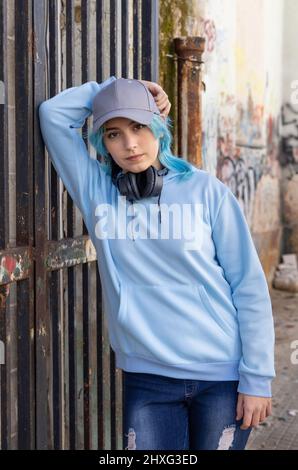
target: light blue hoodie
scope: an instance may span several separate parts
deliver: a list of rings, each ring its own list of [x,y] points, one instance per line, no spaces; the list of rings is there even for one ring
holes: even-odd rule
[[[133,203],[125,201],[100,163],[89,155],[83,140],[76,128],[81,128],[92,111],[92,100],[101,88],[116,78],[112,76],[101,85],[93,81],[66,90],[41,104],[39,111],[41,131],[51,159],[67,190],[82,214],[91,239],[97,251],[98,267],[102,283],[104,306],[108,321],[109,340],[116,356],[116,366],[127,371],[150,373],[179,378],[201,380],[239,380],[238,392],[258,396],[271,396],[271,381],[274,376],[274,332],[271,303],[266,279],[240,205],[228,187],[207,172],[194,167],[194,172],[189,180],[181,181],[178,172],[170,170],[163,177],[161,200],[162,223],[153,224],[159,236],[142,237],[146,214],[144,209],[157,208],[157,197],[146,198]],[[197,236],[192,243],[184,232],[177,239],[171,230],[168,239],[162,237],[159,230],[167,225],[168,209],[173,203],[181,209],[184,204],[193,211],[184,224],[184,228],[189,228],[195,220]],[[124,237],[113,236],[113,217],[120,217]],[[127,208],[126,219],[122,214]]]

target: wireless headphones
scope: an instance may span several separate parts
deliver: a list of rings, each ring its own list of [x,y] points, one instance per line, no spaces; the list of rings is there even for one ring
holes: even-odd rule
[[[118,189],[121,194],[127,197],[128,200],[137,200],[152,196],[160,196],[163,184],[163,175],[169,171],[166,167],[161,170],[157,170],[154,166],[149,166],[146,170],[138,173],[128,172],[124,174],[122,170],[116,174],[112,175],[112,181]]]

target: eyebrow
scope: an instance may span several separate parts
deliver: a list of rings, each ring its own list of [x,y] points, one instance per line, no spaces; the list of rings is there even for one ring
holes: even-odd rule
[[[115,127],[110,127],[112,128],[107,128],[106,127],[105,132],[113,130],[120,130],[119,128]],[[130,121],[129,126],[132,124],[134,124],[137,122],[135,121]]]

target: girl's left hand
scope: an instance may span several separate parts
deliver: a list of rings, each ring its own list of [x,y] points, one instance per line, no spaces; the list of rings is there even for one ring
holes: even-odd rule
[[[252,396],[240,393],[238,395],[237,409],[237,413],[236,420],[243,418],[243,422],[239,429],[247,429],[252,426],[256,426],[263,421],[272,414],[272,401],[270,397],[264,397]]]
[[[161,115],[164,119],[168,116],[171,106],[171,104],[168,98],[168,96],[165,92],[161,86],[154,82],[144,80],[140,80],[140,82],[144,83],[152,94],[155,100],[157,106],[161,114]]]

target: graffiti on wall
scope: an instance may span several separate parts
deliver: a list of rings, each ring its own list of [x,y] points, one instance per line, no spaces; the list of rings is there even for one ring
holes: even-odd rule
[[[251,93],[250,91],[247,98],[246,106],[243,106],[241,102],[237,104],[237,141],[243,145],[248,146],[264,146],[265,144],[264,127],[263,129],[264,117],[264,106],[259,104],[254,104]]]
[[[245,107],[232,96],[224,95],[221,100],[221,114],[218,118],[217,152],[218,158],[216,171],[218,178],[230,188],[237,198],[248,220],[252,217],[255,195],[259,181],[265,173],[277,178],[278,166],[278,143],[277,120],[270,114],[265,122],[263,105],[254,104],[251,94],[249,92]]]
[[[255,149],[247,147],[237,148],[233,156],[220,154],[217,167],[217,175],[220,180],[229,187],[237,198],[245,214],[248,221],[251,222],[253,216],[254,202],[258,186],[262,178],[266,175],[277,178],[276,169],[278,169],[278,162],[276,158],[277,148],[274,144],[274,149],[268,152],[268,147],[260,149]],[[276,160],[272,161],[273,157]]]
[[[262,175],[262,166],[257,164],[258,158],[255,159],[255,164],[250,163],[245,157],[241,158],[235,157],[224,156],[219,159],[217,171],[219,179],[228,186],[237,198],[248,220],[252,218],[253,202],[258,182]]]
[[[228,127],[229,132],[218,137],[218,150],[217,175],[220,180],[229,187],[237,198],[249,222],[252,217],[256,190],[263,175],[269,174],[274,177],[277,177],[278,165],[277,157],[278,149],[278,145],[276,119],[269,115],[267,122],[266,129],[266,145],[258,147],[246,145],[240,145],[238,141],[235,142],[231,129],[231,122]]]
[[[203,24],[204,34],[205,40],[206,38],[205,50],[209,52],[211,52],[214,50],[216,41],[216,30],[215,23],[214,21],[210,19],[206,19]]]
[[[291,163],[298,163],[298,109],[289,103],[285,103],[282,107],[281,116],[281,138],[282,150],[280,158],[280,163],[284,165]]]

